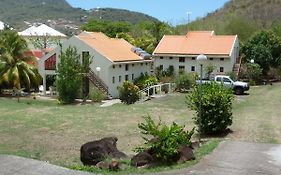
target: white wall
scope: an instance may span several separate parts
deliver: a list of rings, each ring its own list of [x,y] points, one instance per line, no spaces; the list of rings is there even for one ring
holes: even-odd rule
[[[162,65],[164,70],[168,68],[170,65],[173,66],[174,66],[175,74],[178,74],[179,70],[179,66],[184,66],[185,68],[185,72],[190,73],[188,72],[192,72],[191,69],[193,65],[195,68],[195,72],[199,74],[200,72],[200,66],[196,60],[196,57],[199,55],[195,55],[189,56],[190,55],[180,56],[180,57],[175,55],[167,56],[163,56],[163,59],[160,59],[160,56],[156,56],[156,55],[153,57],[154,61],[154,69],[159,66]],[[210,64],[215,66],[216,68],[214,72],[212,73],[217,74],[222,74],[227,72],[231,72],[233,69],[233,60],[228,56],[216,56],[206,55],[208,59],[203,65],[204,67]],[[181,57],[185,57],[185,62],[179,62],[179,58]],[[222,67],[224,68],[224,72],[220,72],[220,67]],[[219,59],[221,58],[224,58],[224,60]],[[210,58],[213,58],[213,60],[210,60]],[[195,58],[195,60],[191,59],[194,58]],[[169,58],[172,57],[172,59]]]
[[[118,97],[118,94],[117,87],[122,85],[125,80],[125,76],[128,75],[128,81],[134,82],[132,81],[137,78],[142,74],[140,73],[146,73],[149,75],[150,75],[151,67],[151,61],[147,61],[145,62],[141,62],[121,63],[116,63],[110,66],[109,69],[109,75],[108,79],[110,82],[109,90],[111,95],[114,97]],[[125,65],[128,65],[128,69],[126,72],[125,68]],[[113,82],[113,76],[115,80],[114,84]],[[120,82],[119,80],[119,75],[121,78]],[[134,76],[131,75],[135,74],[134,75]]]

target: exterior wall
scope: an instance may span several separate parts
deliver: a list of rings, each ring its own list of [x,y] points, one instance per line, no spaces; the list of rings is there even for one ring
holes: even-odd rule
[[[230,54],[231,56],[230,55],[232,62],[230,62],[234,65],[237,61],[237,60],[239,57],[239,41],[237,37],[236,38],[234,42],[233,47],[233,48]]]
[[[179,56],[173,55],[171,56],[163,56],[163,59],[160,59],[160,56],[154,56],[154,69],[159,66],[163,64],[163,70],[164,70],[170,67],[168,66],[173,66],[174,68],[175,74],[178,74],[180,66],[184,66],[184,71],[188,73],[192,72],[200,74],[200,66],[196,60],[196,57],[199,55],[195,55],[189,56],[191,55]],[[206,55],[208,59],[209,60],[205,62],[203,66],[210,65],[212,65],[216,67],[213,73],[214,74],[223,74],[227,72],[231,72],[233,69],[233,60],[228,56],[210,56]],[[180,57],[184,57],[185,61],[183,62],[179,62]],[[220,67],[223,67],[224,71],[220,73]],[[193,65],[195,69],[193,72],[192,69]],[[221,58],[225,58],[222,61]],[[209,59],[212,58],[212,60]]]
[[[118,92],[117,87],[122,85],[125,80],[126,74],[128,77],[128,81],[130,81],[132,82],[142,74],[140,73],[146,73],[150,75],[151,67],[151,61],[145,61],[144,62],[140,62],[120,63],[116,63],[111,65],[108,72],[109,72],[108,80],[110,81],[109,91],[112,96],[113,97],[117,97],[119,96]],[[126,66],[127,64],[128,66],[128,70],[125,70]],[[114,83],[113,81],[114,78]],[[120,76],[120,80],[119,78]]]

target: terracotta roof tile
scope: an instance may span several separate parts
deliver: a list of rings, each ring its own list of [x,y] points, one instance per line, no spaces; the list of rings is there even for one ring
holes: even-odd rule
[[[106,57],[113,62],[135,61],[140,61],[144,59],[130,50],[135,47],[123,39],[111,38],[107,37],[105,34],[97,32],[83,32],[77,37],[81,40],[101,54]]]
[[[213,55],[211,54],[226,55],[230,55],[233,46],[235,41],[236,37],[235,35],[218,35],[220,36],[215,35],[213,31],[197,31],[193,32],[188,32],[187,35],[183,36],[173,35],[168,35],[164,36],[158,45],[154,52],[154,54],[186,54],[190,55],[205,54],[209,55],[207,54]]]

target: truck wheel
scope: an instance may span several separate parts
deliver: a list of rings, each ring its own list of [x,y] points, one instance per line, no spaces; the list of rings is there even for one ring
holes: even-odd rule
[[[242,95],[244,92],[242,88],[238,87],[236,88],[235,89],[235,94],[238,95]]]

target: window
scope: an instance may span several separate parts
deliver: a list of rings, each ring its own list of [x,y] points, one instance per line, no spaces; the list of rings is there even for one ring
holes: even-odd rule
[[[115,77],[112,77],[112,82],[114,85],[115,81]]]
[[[179,62],[185,62],[185,57],[179,57]]]
[[[220,72],[224,72],[224,67],[220,67]]]
[[[128,71],[129,69],[129,65],[127,63],[125,66],[125,71]]]
[[[181,73],[185,72],[185,66],[179,66],[179,72]]]
[[[161,65],[159,66],[160,70],[163,70],[163,65]]]
[[[220,58],[221,61],[224,61],[224,58]]]
[[[129,79],[129,75],[125,75],[125,80],[128,81]]]
[[[83,51],[82,54],[82,64],[85,65],[89,65],[89,60],[90,56],[89,51]]]
[[[111,66],[114,68],[112,69],[115,69],[115,65]]]
[[[145,64],[146,65],[148,65],[147,61]]]
[[[173,59],[173,57],[169,57],[169,59]]]
[[[119,68],[123,67],[121,66],[123,65],[119,65]]]
[[[160,58],[161,59],[163,59],[162,55]]]
[[[132,67],[134,67],[134,64],[132,64]]]
[[[122,80],[122,76],[119,76],[119,82],[123,81]]]
[[[196,60],[196,57],[192,57],[192,60]]]
[[[191,71],[194,72],[195,70],[195,66],[191,66]]]
[[[132,80],[134,80],[134,74],[132,74]]]
[[[143,63],[139,64],[142,66],[143,66]]]
[[[209,57],[209,60],[213,60],[212,56],[210,59]]]
[[[223,82],[231,83],[231,81],[227,78],[223,78]]]

